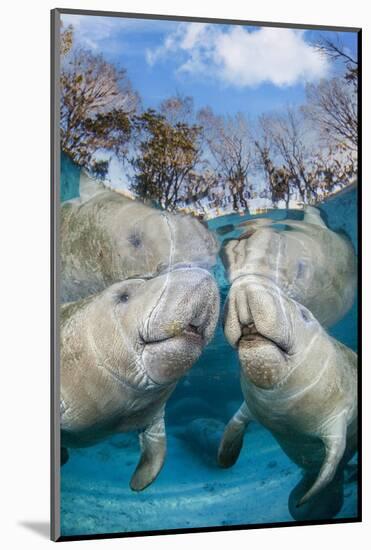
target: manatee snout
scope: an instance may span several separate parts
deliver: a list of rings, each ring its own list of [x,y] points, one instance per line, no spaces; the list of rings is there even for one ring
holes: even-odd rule
[[[232,284],[224,312],[224,330],[226,338],[232,346],[238,347],[241,341],[246,339],[251,342],[250,347],[254,344],[259,345],[263,339],[268,340],[285,351],[289,348],[292,325],[287,306],[287,299],[277,286],[268,279],[256,276],[247,276],[240,278]]]
[[[277,383],[287,371],[287,360],[286,355],[291,345],[292,335],[292,325],[285,298],[281,291],[270,281],[260,277],[250,276],[240,278],[232,284],[224,314],[224,332],[229,342],[237,348],[241,367],[245,376],[258,387],[269,388]]]
[[[149,287],[148,291],[158,295],[158,299],[147,319],[143,337],[145,342],[150,343],[180,335],[184,332],[198,334],[206,344],[210,340],[215,328],[219,310],[219,295],[217,285],[210,273],[203,269],[197,268],[180,268],[156,278],[153,287]]]
[[[201,353],[203,348],[211,339],[215,329],[219,312],[219,295],[217,285],[213,278],[207,271],[197,268],[183,268],[156,278],[152,291],[157,293],[158,298],[146,321],[142,336],[144,344],[144,350],[142,356],[144,365],[150,377],[158,383],[172,382],[178,379],[189,370]]]

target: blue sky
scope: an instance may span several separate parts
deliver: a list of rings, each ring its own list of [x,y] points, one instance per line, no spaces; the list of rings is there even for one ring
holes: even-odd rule
[[[157,107],[162,100],[177,93],[193,96],[196,109],[209,105],[217,114],[233,114],[240,111],[253,118],[264,112],[283,109],[288,105],[300,104],[305,98],[305,84],[335,74],[340,68],[313,49],[312,43],[321,35],[334,39],[339,37],[351,55],[356,56],[357,33],[335,33],[327,31],[302,31],[278,28],[208,24],[150,20],[130,19],[83,15],[62,15],[62,22],[74,25],[76,42],[96,53],[101,53],[107,60],[125,68],[134,88],[140,93],[144,107]]]

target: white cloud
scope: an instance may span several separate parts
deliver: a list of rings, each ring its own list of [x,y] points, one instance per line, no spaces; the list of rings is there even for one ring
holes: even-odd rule
[[[266,81],[278,86],[286,86],[293,85],[301,81],[312,81],[325,76],[329,71],[329,61],[310,44],[305,41],[305,31],[290,29],[264,27],[257,30],[251,30],[238,26],[220,26],[196,23],[179,24],[177,29],[166,37],[164,43],[155,50],[146,52],[147,62],[152,65],[172,55],[178,55],[181,60],[177,71],[214,77],[225,84],[237,87],[256,86]]]
[[[62,19],[63,24],[65,27],[72,25],[75,32],[75,38],[80,44],[93,50],[98,50],[100,42],[110,37],[113,32],[116,31],[122,20],[105,17],[90,16],[69,14],[63,14]]]
[[[169,32],[177,25],[171,21],[167,21],[118,17],[101,16],[68,14],[62,14],[61,19],[65,27],[72,25],[75,31],[74,40],[83,46],[95,50],[104,51],[108,49],[107,40],[116,41],[117,52],[122,46],[123,36],[128,36],[128,34],[150,32],[160,33]],[[124,35],[121,31],[125,31]],[[111,43],[110,48],[113,48]]]

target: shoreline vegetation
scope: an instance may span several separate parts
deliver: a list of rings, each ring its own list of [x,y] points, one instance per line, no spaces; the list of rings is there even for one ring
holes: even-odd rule
[[[239,214],[241,217],[247,214],[254,215],[259,215],[268,213],[275,210],[297,210],[302,211],[305,205],[304,202],[293,200],[290,201],[288,206],[282,201],[275,204],[264,206],[255,206],[253,199],[245,210],[240,209],[236,212],[233,208],[225,209],[214,209],[205,208],[201,210],[192,209],[192,206],[177,209],[177,212],[194,216],[205,221],[233,214]],[[346,186],[334,190],[324,198],[322,197],[312,204],[314,206],[332,200],[357,188],[358,182],[351,182]],[[92,183],[102,184],[107,189],[122,195],[131,200],[139,200],[130,189],[114,187],[102,179],[93,179]],[[75,195],[64,199],[62,202],[72,199],[78,198],[78,192],[79,184],[75,185]],[[84,176],[90,177],[86,171]]]
[[[261,214],[273,209],[302,209],[305,204],[315,205],[357,184],[358,119],[357,114],[358,62],[339,41],[331,41],[324,36],[310,46],[334,65],[332,77],[306,84],[304,104],[281,111],[270,112],[251,120],[246,105],[246,113],[217,115],[209,105],[195,111],[193,98],[179,94],[164,99],[157,108],[143,109],[139,92],[133,88],[126,69],[107,61],[102,55],[78,45],[73,25],[61,26],[61,150],[79,171],[124,195],[167,210],[189,213],[205,220],[233,213]],[[76,197],[76,189],[70,189],[64,200]]]

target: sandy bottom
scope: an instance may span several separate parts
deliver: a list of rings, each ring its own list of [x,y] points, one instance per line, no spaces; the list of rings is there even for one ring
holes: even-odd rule
[[[165,465],[157,480],[143,492],[135,493],[130,490],[129,482],[139,456],[139,445],[135,434],[125,434],[116,436],[91,448],[71,451],[69,462],[62,468],[61,515],[62,535],[75,535],[219,526],[293,521],[287,507],[288,495],[301,477],[300,470],[286,457],[270,434],[256,424],[249,427],[241,454],[235,466],[226,470],[218,468],[215,459],[217,446],[224,424],[216,419],[199,419],[168,427],[168,452]],[[354,474],[348,472],[343,507],[337,518],[351,518],[357,516],[357,487]]]

